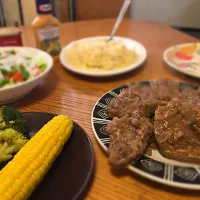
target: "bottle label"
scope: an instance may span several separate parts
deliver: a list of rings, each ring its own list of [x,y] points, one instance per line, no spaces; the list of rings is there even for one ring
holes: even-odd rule
[[[36,0],[37,12],[39,14],[51,14],[52,10],[52,6],[50,0]]]
[[[59,39],[59,31],[58,26],[45,26],[47,27],[39,28],[37,31],[40,44],[40,48],[48,53],[53,56],[59,54],[59,53],[61,49]]]

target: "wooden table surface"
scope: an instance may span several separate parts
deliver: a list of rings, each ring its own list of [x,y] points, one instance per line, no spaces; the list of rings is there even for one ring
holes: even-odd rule
[[[69,116],[84,128],[92,140],[96,156],[96,170],[94,179],[85,199],[92,200],[124,200],[128,199],[145,200],[165,200],[170,199],[177,200],[200,199],[200,192],[196,191],[188,191],[169,187],[150,181],[135,174],[126,169],[113,171],[109,168],[107,157],[98,144],[94,136],[91,125],[91,112],[96,101],[105,93],[109,90],[125,83],[144,80],[167,78],[175,80],[179,80],[191,83],[200,84],[199,80],[186,76],[172,70],[163,63],[162,58],[163,51],[168,47],[180,43],[199,41],[194,38],[179,32],[168,27],[155,22],[145,21],[134,21],[126,18],[122,23],[116,35],[131,38],[138,41],[144,45],[148,52],[148,58],[144,65],[139,69],[120,76],[100,79],[81,76],[71,73],[63,68],[59,62],[55,64],[53,70],[42,84],[24,98],[10,105],[22,111],[35,111],[50,112],[60,114],[65,114]],[[115,20],[110,19],[108,20],[85,21],[79,22],[62,24],[60,28],[61,34],[61,41],[63,47],[71,41],[86,37],[110,34],[112,28]],[[27,27],[22,27],[23,35],[24,45],[34,47],[35,43],[31,28]]]

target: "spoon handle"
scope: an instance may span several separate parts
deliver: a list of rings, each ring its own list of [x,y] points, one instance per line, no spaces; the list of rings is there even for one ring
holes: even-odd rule
[[[111,40],[113,37],[116,31],[124,16],[128,8],[131,1],[132,0],[125,0],[119,14],[114,26],[111,34],[109,39],[107,40]]]

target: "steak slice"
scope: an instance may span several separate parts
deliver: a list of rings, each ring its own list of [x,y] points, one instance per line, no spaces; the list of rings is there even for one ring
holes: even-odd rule
[[[151,85],[154,92],[155,93],[157,93],[158,99],[158,100],[163,101],[167,101],[167,102],[171,100],[173,98],[177,97],[179,95],[180,91],[177,84],[174,81],[166,79],[162,79],[164,80],[159,80],[152,82],[152,84]]]
[[[120,118],[116,117],[110,122],[109,123],[107,127],[107,132],[110,136],[110,145],[108,149],[109,157],[109,164],[114,167],[122,167],[127,164],[131,161],[135,159],[146,150],[150,138],[153,131],[153,126],[150,122],[149,119],[144,116],[144,112],[138,109],[135,109],[132,113],[130,117],[130,115],[126,115]]]
[[[152,87],[148,86],[142,86],[138,84],[135,84],[135,85],[129,88],[128,89],[130,94],[136,93],[141,96],[141,98],[143,103],[143,107],[146,116],[151,116],[152,113],[153,115],[157,107],[160,103],[159,97],[158,96],[157,91],[153,90]]]
[[[180,92],[178,87],[176,83],[173,81],[166,79],[162,80],[160,80],[152,82],[151,86],[141,86],[140,84],[136,84],[125,89],[119,94],[117,98],[112,100],[108,106],[108,113],[110,117],[121,117],[125,115],[126,114],[131,114],[131,113],[134,109],[139,107],[140,108],[144,109],[146,117],[147,116],[151,116],[155,111],[158,105],[162,104],[164,100],[165,101],[169,101],[173,98],[178,96]]]
[[[191,103],[182,101],[182,102],[178,99],[174,99],[165,105],[159,106],[155,113],[155,120],[154,124],[155,128],[155,137],[157,141],[161,154],[166,157],[172,159],[200,164],[200,115],[199,108]]]
[[[119,94],[117,98],[112,100],[108,106],[108,113],[110,117],[122,117],[125,115],[131,115],[132,111],[138,108],[143,108],[143,104],[142,99],[140,95],[136,93],[132,93],[128,91],[130,90],[125,89]]]
[[[182,100],[187,101],[195,105],[200,106],[200,92],[199,90],[191,89],[188,88],[186,89],[181,93],[180,92],[179,99]]]
[[[159,103],[158,98],[155,92],[154,93],[151,87],[141,87],[138,83],[134,85],[125,89],[119,94],[117,98],[112,100],[108,106],[108,112],[109,116],[114,117],[121,117],[125,115],[130,115],[134,109],[138,108],[144,110],[146,116],[148,116],[155,112],[155,110]]]

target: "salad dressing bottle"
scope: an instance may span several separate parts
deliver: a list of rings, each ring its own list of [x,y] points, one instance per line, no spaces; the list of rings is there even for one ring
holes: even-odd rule
[[[37,48],[41,49],[41,50],[45,51],[55,58],[53,60],[57,60],[61,49],[60,45],[59,36],[59,24],[60,24],[59,20],[52,15],[52,9],[51,0],[36,0],[36,7],[38,15],[37,16],[32,23],[32,27],[34,28],[34,33],[35,35]]]

